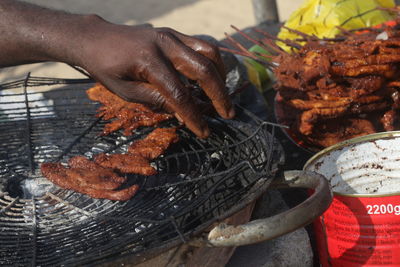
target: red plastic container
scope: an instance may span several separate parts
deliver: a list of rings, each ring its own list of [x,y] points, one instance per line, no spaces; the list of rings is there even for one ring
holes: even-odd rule
[[[321,266],[400,266],[400,132],[396,131],[365,136],[349,140],[326,149],[317,154],[306,163],[305,169],[322,174],[330,181],[334,195],[334,200],[328,209],[314,224]]]

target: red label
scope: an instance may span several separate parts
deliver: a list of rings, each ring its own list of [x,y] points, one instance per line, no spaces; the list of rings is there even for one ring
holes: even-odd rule
[[[376,197],[364,197],[360,198],[340,196],[335,196],[331,206],[315,223],[315,227],[319,253],[322,266],[374,266],[378,265],[385,266],[400,266],[400,196]]]

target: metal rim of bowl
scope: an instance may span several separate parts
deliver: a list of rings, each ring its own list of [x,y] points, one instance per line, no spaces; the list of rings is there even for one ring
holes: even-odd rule
[[[303,170],[307,170],[308,167],[315,161],[325,156],[329,153],[351,145],[357,144],[369,141],[373,141],[381,139],[388,139],[400,137],[400,131],[390,131],[388,132],[383,132],[375,133],[358,137],[352,138],[328,147],[320,151],[311,157],[304,165]],[[373,197],[371,198],[380,197],[384,197],[391,196],[400,195],[400,191],[388,193],[378,194],[350,193],[352,194],[344,193],[340,193],[332,190],[334,195],[339,196],[354,197],[358,198],[359,197]]]

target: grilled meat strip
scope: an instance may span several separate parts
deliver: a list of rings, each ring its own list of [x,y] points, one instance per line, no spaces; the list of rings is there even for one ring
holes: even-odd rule
[[[148,135],[143,139],[134,142],[128,149],[129,153],[139,155],[150,160],[154,159],[158,157],[173,143],[177,142],[179,138],[176,132],[176,128],[157,128]]]
[[[147,176],[157,174],[156,169],[150,165],[150,161],[160,156],[168,148],[170,144],[178,141],[178,136],[175,128],[158,128],[154,130],[147,136],[143,139],[135,142],[129,147],[127,154],[106,154],[102,153],[95,156],[94,160],[92,161],[83,156],[76,156],[71,158],[68,163],[69,167],[65,167],[60,163],[42,163],[41,168],[42,172],[45,177],[62,188],[69,189],[85,194],[95,198],[106,198],[112,200],[127,200],[134,195],[138,189],[137,185],[124,189],[114,191],[126,182],[126,178],[120,176],[115,172],[131,174],[139,174]]]
[[[156,174],[157,172],[150,164],[149,160],[139,155],[131,154],[111,154],[109,155],[102,153],[96,156],[94,160],[98,164],[103,167],[113,169],[118,171],[122,173],[132,173],[144,175],[148,176]]]
[[[113,191],[115,190],[98,189],[87,186],[91,183],[87,183],[84,179],[77,179],[78,176],[79,178],[80,172],[75,170],[79,168],[72,168],[72,169],[64,167],[61,163],[43,163],[41,166],[41,170],[44,176],[52,182],[57,185],[65,189],[70,189],[80,193],[86,194],[94,198],[102,198],[119,201],[124,201],[128,200],[133,197],[139,188],[138,185],[133,185],[127,188],[119,190]]]
[[[132,131],[141,126],[153,126],[160,122],[170,119],[174,116],[164,113],[156,113],[149,108],[142,104],[129,102],[124,100],[110,91],[101,84],[96,84],[95,86],[87,90],[87,95],[91,100],[102,103],[104,105],[98,109],[97,117],[103,117],[104,120],[114,119],[113,121],[105,125],[103,131],[103,135],[107,135],[120,129],[124,129],[124,135],[128,136],[132,135]]]

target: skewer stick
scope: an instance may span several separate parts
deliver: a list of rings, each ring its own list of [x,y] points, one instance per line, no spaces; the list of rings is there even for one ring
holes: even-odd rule
[[[289,40],[285,40],[277,38],[276,40],[281,42],[287,45],[288,46],[289,46],[296,49],[301,49],[302,46],[299,44],[295,42]]]
[[[376,9],[384,11],[387,11],[395,13],[400,13],[400,8],[396,7],[392,8],[381,7],[377,7]]]
[[[342,27],[338,26],[335,27],[340,30],[343,34],[348,35],[352,35],[355,34],[350,31]]]
[[[379,32],[383,31],[382,30],[382,28],[381,27],[377,28],[367,27],[360,27],[362,28],[351,29],[347,30],[352,33],[354,32],[363,31]]]
[[[341,42],[345,40],[347,38],[342,37],[328,38],[324,37],[326,38],[319,39],[322,41],[333,42]],[[305,42],[309,40],[307,39],[301,38],[298,38],[294,39],[294,41],[299,42]]]
[[[267,44],[273,48],[278,50],[277,52],[281,54],[284,53],[286,53],[286,51],[285,51],[274,42],[273,40],[281,40],[276,37],[260,29],[253,29],[257,32],[265,36],[266,38],[262,40],[262,42]]]
[[[270,68],[273,68],[274,66],[271,62],[263,60],[259,57],[257,57],[254,53],[250,52],[242,45],[241,44],[226,33],[225,34],[225,35],[228,41],[233,44],[233,45],[239,49],[239,51],[221,47],[221,50],[244,56],[249,57],[266,66]],[[271,59],[275,56],[264,54],[258,53],[259,56],[271,58]],[[237,53],[240,52],[242,53]]]
[[[258,58],[254,55],[250,53],[242,52],[244,51],[235,50],[224,47],[219,47],[220,50],[228,52],[239,55],[252,58],[252,59],[256,59]]]
[[[270,62],[262,60],[261,59],[250,52],[245,52],[231,49],[223,47],[219,47],[220,50],[228,52],[239,55],[250,58],[256,61],[261,64],[270,69],[273,69],[275,66]]]
[[[264,31],[259,29],[255,29],[255,31],[260,33],[264,35],[267,39],[262,40],[265,42],[269,42],[267,41],[272,40],[279,41],[287,45],[288,46],[293,47],[291,48],[301,49],[302,46],[299,44],[290,40],[284,40],[276,37]],[[275,44],[275,46],[279,48],[283,51],[279,46]],[[272,45],[270,43],[268,44]],[[272,41],[271,42],[273,43]]]
[[[301,45],[292,41],[288,40],[284,40],[277,37],[273,36],[270,34],[264,31],[259,29],[255,29],[255,31],[260,33],[266,36],[268,41],[268,39],[269,39],[282,42],[283,43],[294,48],[299,49],[301,48]],[[276,46],[280,48],[277,44]]]
[[[302,37],[308,40],[316,40],[314,41],[320,40],[317,37],[310,35],[307,34],[297,30],[284,26],[281,27],[283,28]]]
[[[251,52],[242,45],[241,44],[226,33],[225,34],[226,36],[228,41],[239,49],[243,53],[250,56],[251,58],[255,57],[254,54],[257,54],[258,56],[270,58],[272,59],[274,56],[267,54],[255,52]],[[223,47],[220,48],[225,51],[230,50],[232,50],[229,52],[235,51],[237,50],[226,49],[222,49]]]
[[[259,57],[262,57],[267,58],[271,60],[276,56],[271,56],[273,55],[257,52],[251,52],[254,54]]]
[[[268,51],[270,51],[271,46],[268,46],[264,44],[264,43],[257,40],[256,40],[248,35],[244,33],[236,27],[232,25],[230,26],[234,29],[241,35],[248,40],[258,45],[262,48]],[[276,53],[277,51],[279,54],[286,53],[282,50],[280,50],[276,49]]]
[[[228,41],[237,48],[241,51],[245,53],[249,53],[247,49],[237,41],[230,36],[226,33],[225,34],[225,35]]]

